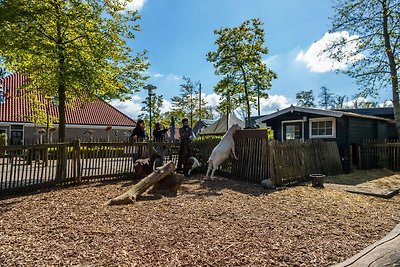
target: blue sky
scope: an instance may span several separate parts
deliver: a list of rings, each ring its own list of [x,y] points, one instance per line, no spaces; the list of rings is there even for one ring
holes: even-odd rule
[[[313,90],[316,97],[321,86],[326,86],[336,94],[352,96],[357,93],[357,86],[351,78],[331,70],[333,62],[327,61],[320,62],[316,53],[332,36],[326,33],[330,30],[330,19],[333,11],[331,0],[289,0],[285,1],[259,0],[134,0],[126,7],[132,9],[138,9],[142,17],[139,23],[143,31],[136,33],[136,39],[128,42],[134,51],[148,50],[149,59],[151,66],[148,73],[151,78],[146,82],[158,86],[157,93],[165,95],[165,110],[170,108],[170,97],[179,94],[179,86],[182,82],[181,77],[186,76],[195,81],[201,81],[203,90],[210,105],[215,105],[218,98],[213,92],[213,88],[220,78],[214,74],[214,70],[212,64],[206,61],[206,53],[216,49],[213,43],[216,39],[213,30],[223,27],[232,27],[240,25],[243,21],[253,18],[260,18],[264,25],[266,37],[266,45],[270,52],[264,59],[269,67],[278,74],[278,79],[274,80],[269,99],[262,101],[262,113],[266,114],[295,103],[295,93],[302,90]],[[141,101],[145,97],[145,93],[141,92],[133,98],[131,102],[120,103],[115,101],[113,105],[134,118],[140,114]],[[390,90],[381,90],[381,101],[390,98]]]

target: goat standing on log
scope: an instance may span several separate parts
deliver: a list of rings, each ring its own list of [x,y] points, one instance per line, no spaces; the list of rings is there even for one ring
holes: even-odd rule
[[[234,124],[229,129],[220,142],[213,150],[207,162],[208,164],[208,168],[206,176],[207,178],[211,170],[211,177],[209,178],[213,179],[214,175],[214,173],[217,169],[220,164],[222,164],[229,156],[231,152],[234,158],[234,159],[239,160],[238,159],[235,153],[235,145],[234,141],[233,136],[236,131],[241,129],[241,128],[238,124]]]

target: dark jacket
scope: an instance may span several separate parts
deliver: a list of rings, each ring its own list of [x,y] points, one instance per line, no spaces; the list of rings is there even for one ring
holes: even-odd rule
[[[147,139],[147,133],[139,126],[137,126],[137,128],[136,126],[132,132],[131,137],[131,142],[135,136],[139,139]]]
[[[185,142],[183,141],[188,141],[190,142],[193,137],[193,131],[191,127],[181,127],[183,128],[179,128],[180,142],[181,143]]]
[[[156,141],[160,142],[164,141],[164,134],[170,129],[154,129],[153,132],[153,139]]]

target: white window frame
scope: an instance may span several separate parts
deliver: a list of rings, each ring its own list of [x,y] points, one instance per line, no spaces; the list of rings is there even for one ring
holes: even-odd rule
[[[286,121],[281,121],[281,139],[282,141],[286,139],[284,139],[284,133],[283,135],[284,129],[284,124],[287,123],[294,123],[301,122],[302,124],[302,138],[298,140],[303,140],[304,142],[304,120],[288,120]]]
[[[336,138],[336,118],[332,117],[325,117],[321,118],[309,118],[309,138]],[[312,135],[312,123],[315,122],[328,122],[331,121],[332,123],[332,134],[330,135]]]

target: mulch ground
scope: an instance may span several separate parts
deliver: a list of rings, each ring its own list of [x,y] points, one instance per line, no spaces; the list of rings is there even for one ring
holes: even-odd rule
[[[385,236],[400,220],[400,196],[384,199],[353,194],[329,188],[317,189],[307,186],[290,187],[274,191],[266,191],[258,186],[220,178],[213,181],[200,182],[196,177],[185,182],[176,197],[145,195],[135,204],[122,206],[103,206],[106,201],[123,193],[131,184],[127,182],[95,183],[0,200],[0,266],[327,266],[340,262]]]

